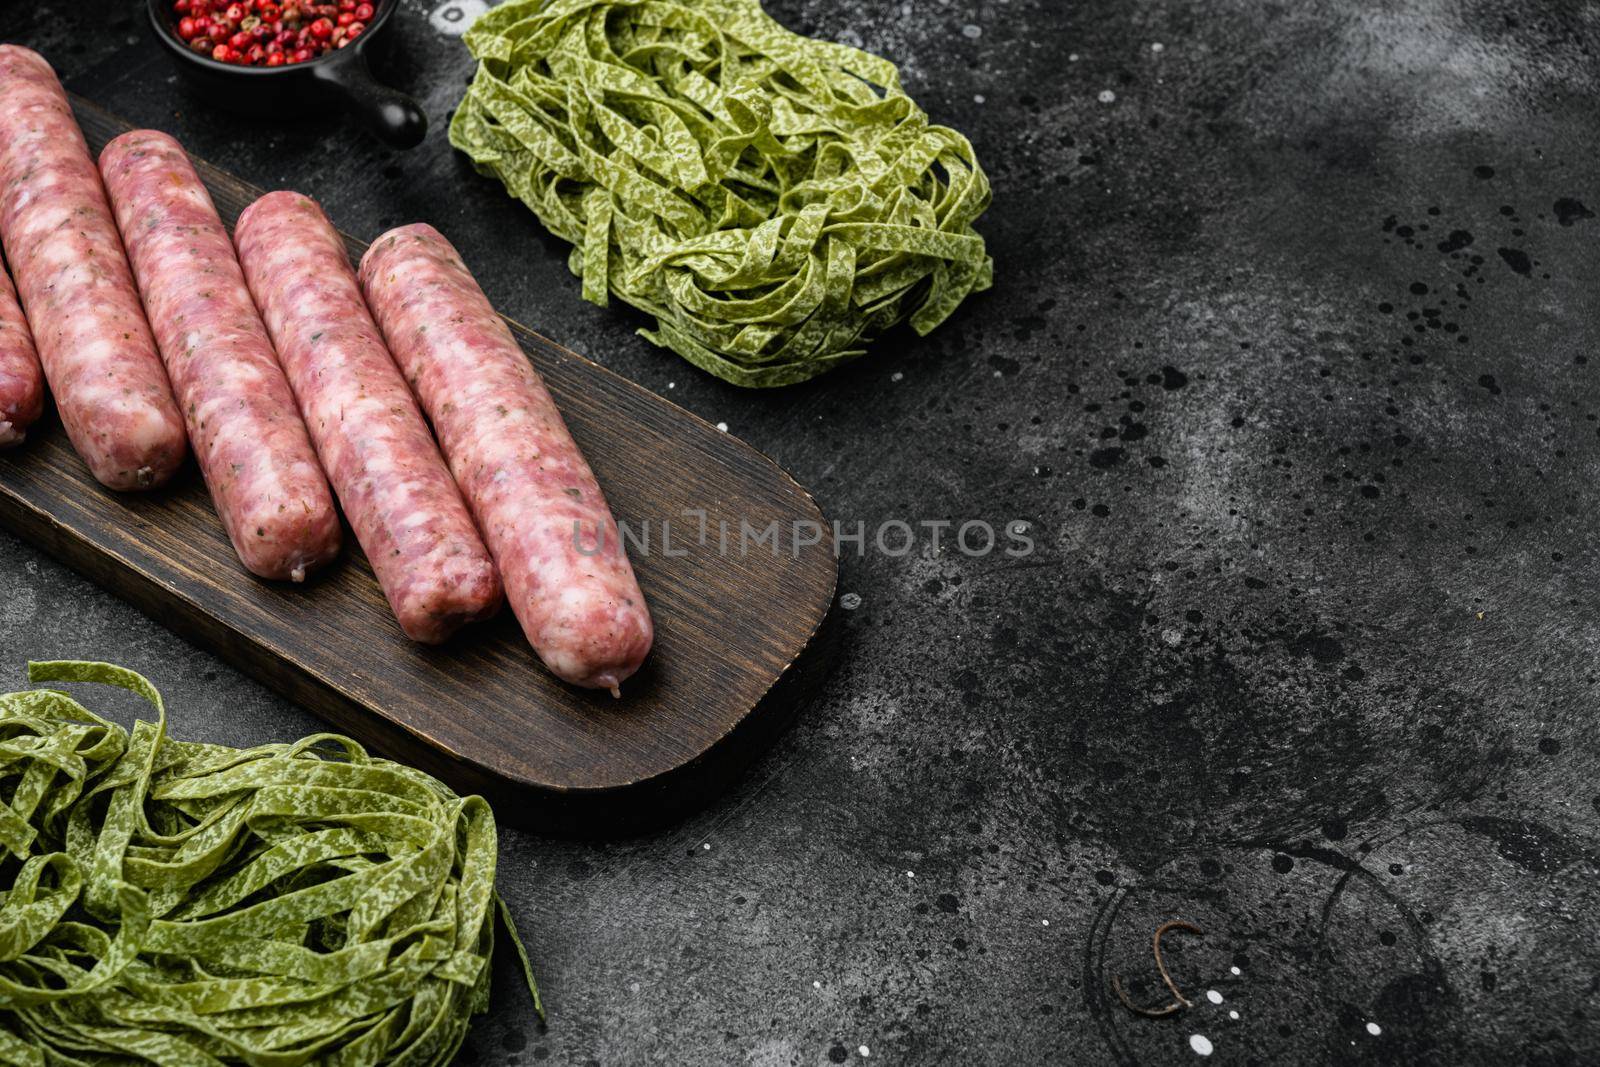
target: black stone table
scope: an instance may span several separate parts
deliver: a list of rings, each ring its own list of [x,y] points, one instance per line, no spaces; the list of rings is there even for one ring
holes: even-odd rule
[[[334,120],[243,125],[179,90],[132,0],[0,7],[0,37],[42,50],[75,90],[260,185],[306,190],[356,234],[427,219],[456,241],[499,308],[749,440],[792,472],[840,522],[1025,521],[1036,547],[1025,557],[943,550],[845,556],[841,655],[821,695],[733,791],[665,833],[600,845],[505,831],[501,885],[531,937],[552,1020],[538,1029],[505,973],[464,1063],[1191,1063],[1209,1042],[1215,1062],[1575,1063],[1600,1061],[1600,741],[1596,741],[1600,372],[1598,24],[1575,4],[1058,2],[1054,0],[773,0],[788,25],[890,56],[933,117],[968,133],[994,180],[995,206],[984,222],[998,282],[931,338],[892,335],[868,358],[806,386],[758,394],[722,385],[634,336],[640,317],[582,303],[561,243],[447,147],[442,128],[471,71],[456,34],[479,0],[403,0],[393,77],[422,100],[435,128],[422,148],[399,155]],[[180,734],[239,745],[298,737],[319,724],[31,548],[0,535],[0,661],[18,686],[27,657],[107,657],[147,672],[164,688]],[[1133,1016],[1108,989],[1118,973],[1141,1005],[1165,1002],[1148,945],[1153,929],[1175,917],[1204,929],[1166,940],[1174,980],[1196,1006],[1162,1020]]]

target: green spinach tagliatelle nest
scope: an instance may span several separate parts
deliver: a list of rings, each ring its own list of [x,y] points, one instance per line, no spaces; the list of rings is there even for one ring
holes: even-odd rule
[[[451,142],[535,211],[546,227],[575,246],[570,259],[587,299],[605,305],[609,291],[658,319],[643,335],[723,379],[749,387],[800,382],[860,354],[871,337],[905,318],[924,335],[945,320],[968,294],[991,285],[992,262],[972,224],[991,202],[988,181],[962,134],[934,124],[902,90],[894,64],[852,47],[795,35],[771,19],[755,0],[510,0],[480,17],[464,38],[480,67],[450,126]]]
[[[59,692],[37,689],[0,696],[0,1048],[0,1064],[34,1067],[81,1067],[147,1063],[167,1067],[299,1067],[305,1065],[441,1067],[455,1059],[473,1014],[487,1009],[496,911],[504,918],[539,1009],[526,954],[494,889],[497,830],[483,798],[461,797],[421,771],[370,756],[351,739],[329,734],[248,749],[171,740],[160,695],[141,675],[109,664],[67,661],[29,664],[31,681],[106,682],[149,699],[158,720],[138,722],[130,733]]]

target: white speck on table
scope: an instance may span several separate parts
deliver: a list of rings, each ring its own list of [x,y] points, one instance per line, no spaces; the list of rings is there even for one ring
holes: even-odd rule
[[[1215,1005],[1220,1005],[1224,999],[1221,993],[1213,989],[1206,991],[1206,996],[1209,1002]]]
[[[858,1054],[863,1058],[869,1058],[871,1054],[869,1046],[863,1044],[858,1047]]]
[[[1230,969],[1231,975],[1238,976],[1242,973],[1240,968],[1237,966],[1232,966]]]
[[[728,424],[725,422],[717,422],[716,427],[719,431],[728,432],[729,428]]]
[[[962,31],[963,36],[972,39],[976,39],[980,37],[982,33],[982,28],[974,24],[968,24],[963,26]]]
[[[1189,1042],[1190,1046],[1194,1052],[1201,1056],[1210,1056],[1214,1050],[1214,1047],[1211,1041],[1203,1035],[1198,1034],[1190,1035]]]
[[[1366,1029],[1369,1034],[1373,1036],[1379,1036],[1382,1032],[1381,1026],[1375,1022],[1368,1022],[1366,1025]]]
[[[1106,104],[1114,103],[1116,99],[1116,95],[1114,91],[1110,89],[1104,89],[1098,95],[1099,102]]]

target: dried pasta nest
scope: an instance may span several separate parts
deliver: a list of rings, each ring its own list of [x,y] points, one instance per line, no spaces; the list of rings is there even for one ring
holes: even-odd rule
[[[871,338],[902,320],[924,335],[943,322],[970,293],[990,287],[993,264],[972,224],[990,203],[990,186],[965,136],[936,124],[903,92],[895,65],[858,49],[793,34],[768,17],[755,0],[511,0],[482,15],[464,37],[480,66],[449,127],[451,142],[532,209],[548,229],[574,245],[570,260],[586,299],[604,305],[610,293],[655,317],[655,327],[640,333],[721,378],[747,387],[800,382],[862,354]]]
[[[131,690],[155,705],[157,722],[139,721],[130,733],[58,691],[34,690],[0,696],[0,883],[10,887],[0,898],[0,1062],[25,1065],[151,1063],[166,1067],[417,1064],[448,1064],[461,1044],[472,1014],[486,1009],[494,934],[496,830],[488,805],[479,797],[462,798],[422,772],[368,755],[356,742],[332,734],[244,750],[168,739],[160,695],[143,676],[106,663],[58,662],[30,664],[32,681],[97,681]],[[525,952],[512,934],[532,988]]]

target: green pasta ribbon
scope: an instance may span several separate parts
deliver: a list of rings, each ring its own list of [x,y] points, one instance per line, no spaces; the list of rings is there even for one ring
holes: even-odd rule
[[[788,32],[750,0],[510,0],[480,16],[464,37],[478,70],[450,125],[450,141],[533,210],[548,229],[574,245],[569,261],[586,299],[604,306],[610,293],[657,318],[655,327],[640,334],[717,376],[742,386],[776,386],[803,381],[861,354],[872,337],[906,318],[920,335],[941,324],[969,294],[992,283],[992,262],[972,224],[990,203],[990,186],[965,136],[936,124],[903,92],[895,65],[865,51]]]
[[[65,661],[29,664],[30,681],[100,682],[133,691],[154,705],[158,717],[126,731],[60,692],[40,689],[0,696],[0,883],[10,886],[0,897],[0,1063],[31,1066],[152,1063],[167,1067],[447,1064],[461,1045],[472,1015],[487,1009],[494,933],[496,833],[492,812],[481,797],[460,798],[428,774],[368,755],[355,741],[329,733],[245,750],[169,739],[161,696],[145,677],[111,664]],[[540,1012],[531,971],[509,915],[504,916]]]

